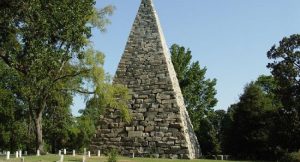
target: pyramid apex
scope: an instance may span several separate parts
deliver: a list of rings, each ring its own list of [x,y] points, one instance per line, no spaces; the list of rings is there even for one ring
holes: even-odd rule
[[[152,3],[152,0],[142,0],[142,3]]]
[[[140,7],[140,8],[144,6],[144,7],[148,7],[152,8],[153,6],[153,1],[151,0],[141,0]]]
[[[142,0],[140,6],[140,8],[146,8],[154,10],[154,8],[153,1],[151,0]]]

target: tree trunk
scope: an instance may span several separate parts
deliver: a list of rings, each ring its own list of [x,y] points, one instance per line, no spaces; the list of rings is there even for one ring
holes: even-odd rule
[[[42,112],[38,112],[36,115],[36,118],[34,119],[35,123],[35,127],[36,131],[35,129],[36,141],[36,149],[41,151],[40,152],[40,153],[44,153],[43,142],[43,140],[42,135],[43,137],[42,130]]]

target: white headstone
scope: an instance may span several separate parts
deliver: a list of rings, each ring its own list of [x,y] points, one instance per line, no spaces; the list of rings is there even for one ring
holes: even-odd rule
[[[37,150],[37,156],[40,156],[40,150]]]
[[[22,150],[19,150],[19,157],[22,158]]]
[[[84,155],[86,155],[86,148],[84,148]]]
[[[101,151],[99,149],[98,152],[97,156],[100,157],[101,155]]]
[[[59,154],[60,157],[61,155],[61,151],[60,149],[58,154]]]
[[[64,155],[66,155],[66,149],[63,149]]]
[[[224,160],[224,156],[222,155],[217,155],[217,159]]]
[[[20,157],[19,156],[19,152],[17,150],[15,154],[16,158]]]
[[[27,151],[24,151],[24,155],[27,156]]]
[[[136,157],[135,156],[134,151],[132,154],[132,158]]]
[[[90,152],[89,150],[88,153],[88,157],[91,157]]]
[[[73,156],[76,156],[76,153],[74,149],[73,152]]]
[[[228,160],[229,159],[229,155],[225,155],[225,160]]]
[[[10,151],[7,151],[6,154],[6,159],[9,160],[10,158]]]
[[[64,155],[60,155],[60,162],[63,162],[64,160]]]
[[[87,161],[86,160],[86,157],[84,155],[82,161],[83,162]]]

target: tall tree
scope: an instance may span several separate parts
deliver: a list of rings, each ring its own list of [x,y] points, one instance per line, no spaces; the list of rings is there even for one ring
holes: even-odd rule
[[[18,90],[19,84],[18,86],[19,79],[18,81],[17,73],[13,73],[6,65],[0,63],[0,76],[1,80],[0,85],[0,117],[1,115],[0,122],[0,148],[4,149],[8,149],[12,151],[16,151],[18,149],[26,148],[26,139],[28,139],[28,130],[27,128],[28,116],[23,116],[28,113],[27,109],[27,105],[22,102],[22,100],[18,94]]]
[[[296,151],[300,149],[300,83],[300,35],[296,34],[289,37],[285,37],[280,41],[278,46],[274,45],[267,53],[268,58],[273,61],[266,66],[271,69],[271,72],[278,86],[275,92],[276,96],[281,100],[282,106],[278,113],[278,125],[281,129],[278,132],[279,145],[282,149],[286,149],[288,151]]]
[[[222,122],[224,119],[226,115],[226,111],[224,110],[216,110],[209,116],[208,117],[211,121],[213,125],[215,130],[216,130],[216,133],[219,145],[221,145],[220,143],[221,141],[222,127]],[[221,150],[219,147],[220,152]],[[218,146],[220,147],[222,146]]]
[[[275,93],[278,87],[277,83],[273,76],[260,75],[256,81],[252,82],[246,86],[244,92],[241,96],[239,102],[230,106],[222,121],[221,128],[221,145],[222,149],[225,154],[231,154],[242,159],[248,158],[270,160],[278,160],[282,155],[282,151],[278,142],[286,139],[280,139],[277,134],[282,131],[279,110],[282,105]],[[256,142],[260,144],[255,144]]]
[[[216,155],[220,153],[220,143],[218,139],[217,131],[214,125],[211,121],[210,118],[202,118],[200,122],[200,126],[201,128],[197,131],[196,132],[197,137],[200,143],[202,154],[206,156]]]
[[[192,63],[192,56],[190,50],[176,44],[173,44],[170,49],[172,62],[174,66],[182,93],[183,93],[184,101],[196,134],[203,153],[205,155],[212,155],[220,153],[220,145],[219,141],[218,136],[217,116],[212,108],[217,104],[217,99],[215,98],[216,92],[215,87],[216,83],[216,79],[206,79],[205,75],[207,68],[201,68],[198,61]]]
[[[76,119],[75,120],[72,125],[71,124],[68,130],[69,132],[69,138],[67,144],[67,145],[69,148],[73,148],[77,150],[81,150],[84,148],[88,148],[90,145],[91,141],[94,136],[94,135],[96,128],[95,124],[94,123],[95,121],[88,116],[83,115],[79,117],[74,118]]]
[[[19,90],[19,94],[28,107],[30,115],[34,122],[36,139],[36,148],[43,152],[43,146],[42,119],[43,113],[46,108],[51,108],[48,101],[52,101],[58,93],[79,93],[99,95],[103,93],[110,106],[120,108],[125,115],[125,119],[130,119],[126,107],[126,102],[128,98],[126,89],[118,85],[112,87],[105,79],[105,74],[103,68],[104,55],[100,52],[93,50],[90,46],[91,29],[97,26],[100,30],[104,30],[108,20],[106,16],[112,13],[112,7],[107,7],[98,11],[94,8],[95,0],[70,0],[50,1],[36,0],[32,1],[24,0],[1,0],[0,7],[0,63],[5,64],[15,73],[17,73],[22,85]]]
[[[58,150],[62,148],[67,148],[67,144],[70,137],[68,136],[70,135],[69,130],[75,121],[72,115],[70,107],[72,103],[72,95],[67,93],[58,93],[60,94],[56,94],[54,99],[52,100],[48,100],[47,102],[47,106],[43,114],[43,126],[44,124],[43,130],[45,133],[44,140],[48,147],[48,151],[53,153],[57,153]]]
[[[199,129],[200,122],[208,112],[214,111],[212,109],[217,103],[217,99],[215,98],[216,92],[215,87],[216,83],[216,79],[206,79],[205,75],[207,68],[201,68],[198,61],[192,63],[192,57],[191,52],[188,48],[187,50],[183,47],[176,44],[173,44],[170,49],[172,62],[174,66],[180,86],[189,115],[195,130]]]
[[[87,101],[85,109],[79,110],[79,111],[82,115],[82,117],[90,118],[93,121],[94,125],[98,125],[99,120],[100,116],[101,115],[102,115],[105,110],[105,106],[108,105],[104,102],[106,102],[103,97],[104,96],[97,96],[97,98],[92,98]]]
[[[220,141],[221,149],[223,154],[233,154],[231,153],[235,151],[235,145],[234,147],[235,142],[234,135],[233,135],[235,130],[233,127],[233,113],[234,115],[236,108],[237,110],[237,104],[233,104],[231,105],[230,105],[224,117],[221,122],[221,126]]]
[[[269,123],[266,119],[268,111],[272,111],[273,107],[272,104],[272,100],[269,99],[257,85],[251,83],[246,86],[244,93],[240,96],[240,102],[236,106],[233,115],[233,120],[232,127],[234,130],[231,135],[235,142],[231,144],[234,145],[232,152],[232,154],[238,157],[244,158],[255,159],[259,159],[263,158],[268,151],[268,142],[270,133],[268,127]]]

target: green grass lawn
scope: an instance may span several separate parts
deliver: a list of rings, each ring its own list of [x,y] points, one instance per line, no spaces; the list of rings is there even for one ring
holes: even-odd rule
[[[118,157],[118,162],[228,162],[230,161],[210,160],[184,160],[166,159],[161,159],[141,158],[133,158],[135,159],[123,157]],[[24,156],[25,162],[54,162],[59,160],[61,158],[57,155],[47,155],[43,156],[38,156],[40,157],[34,156]],[[78,155],[79,156],[74,157],[70,155],[66,155],[68,156],[64,156],[64,161],[67,162],[81,162],[82,160],[82,156]],[[107,158],[105,157],[99,157],[101,158],[96,157],[92,157],[90,158],[86,158],[86,162],[107,162]],[[0,157],[0,162],[21,162],[21,159],[12,158],[9,160],[5,160],[5,157],[3,156]],[[236,161],[234,162],[238,162],[240,161]]]

